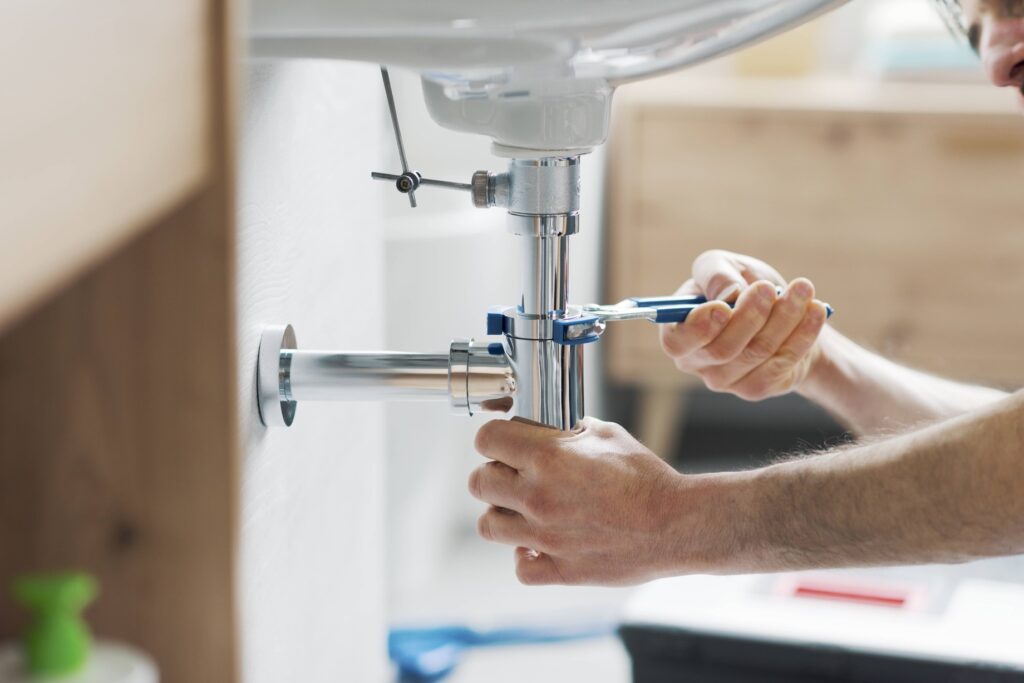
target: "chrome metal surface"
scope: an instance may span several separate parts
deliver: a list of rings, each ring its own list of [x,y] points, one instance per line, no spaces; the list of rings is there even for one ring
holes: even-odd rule
[[[285,399],[282,384],[287,375],[287,368],[282,365],[282,354],[296,348],[296,339],[293,328],[289,325],[266,327],[261,335],[257,361],[256,391],[258,412],[263,425],[270,427],[289,427],[293,422],[297,407],[294,401]]]
[[[582,418],[586,416],[584,401],[584,345],[561,347],[562,389],[562,420],[561,429],[570,430],[576,427]]]
[[[548,318],[556,318],[564,315],[568,302],[568,235],[551,237],[520,237],[520,267],[522,290],[519,312],[522,316]]]
[[[470,190],[476,205],[509,204],[509,227],[520,243],[521,296],[518,306],[505,312],[505,338],[502,346],[454,341],[447,354],[309,351],[283,346],[284,327],[261,346],[260,379],[260,408],[262,416],[271,404],[294,413],[298,400],[449,400],[454,409],[471,415],[480,410],[508,410],[514,407],[520,416],[560,429],[571,429],[583,416],[583,345],[566,345],[554,342],[555,321],[579,315],[579,309],[568,308],[568,239],[578,231],[579,183],[578,157],[511,161],[508,174],[475,173],[470,185],[423,179],[416,172],[406,186],[400,185],[410,172],[397,175],[374,173],[372,177],[396,181],[400,190],[411,193],[420,183]],[[599,332],[604,323],[597,322],[589,328],[569,329],[569,335]],[[396,139],[402,144],[395,117]],[[274,423],[290,424],[290,417]],[[276,344],[277,352],[263,346]],[[266,379],[272,372],[276,382]]]
[[[628,301],[612,305],[588,304],[581,308],[584,313],[595,316],[606,322],[618,321],[643,320],[656,321],[657,313],[656,309],[637,307],[634,302]]]
[[[578,213],[580,204],[580,178],[578,157],[560,158],[547,157],[538,159],[514,159],[509,165],[509,190],[508,209],[511,213],[533,215],[565,215]]]
[[[568,340],[578,340],[595,335],[599,337],[603,334],[606,328],[606,324],[604,320],[598,320],[586,323],[578,323],[570,326],[565,335]]]
[[[449,392],[452,408],[457,412],[473,415],[474,411],[507,412],[512,409],[517,388],[517,383],[509,361],[502,348],[498,353],[493,353],[490,344],[470,341],[456,341],[451,344],[449,356]]]
[[[573,235],[579,233],[579,218],[578,214],[552,215],[530,215],[509,213],[506,220],[507,231],[514,235],[528,237],[544,237]]]
[[[537,318],[521,316],[518,313],[518,307],[513,307],[503,311],[505,332],[510,336],[523,339],[549,340],[553,338],[553,318]]]
[[[386,399],[419,400],[444,400],[448,398],[448,378],[449,354],[433,354],[390,352],[343,352],[296,350],[282,353],[282,363],[291,361],[285,398],[294,401],[363,400]]]
[[[339,352],[296,349],[294,334],[290,326],[268,327],[261,336],[257,373],[257,398],[261,419],[266,426],[290,426],[299,401],[326,401],[395,399],[400,400],[447,400],[457,412],[472,415],[477,412],[507,412],[513,408],[517,384],[513,370],[502,345],[464,341],[452,342],[449,352],[436,354],[393,352]]]
[[[507,207],[509,200],[509,177],[508,173],[496,174],[481,170],[474,173],[471,180],[474,206],[478,208]]]
[[[418,185],[438,187],[463,191],[473,191],[473,185],[470,183],[464,183],[419,177],[417,181]],[[398,175],[380,172],[371,172],[371,178],[379,180],[400,181],[406,174]]]
[[[508,177],[508,228],[519,240],[521,295],[518,307],[505,312],[505,346],[518,384],[515,405],[517,415],[558,429],[571,429],[583,416],[583,346],[562,345],[553,340],[553,322],[578,314],[568,307],[569,238],[579,230],[579,158],[550,157],[538,159],[515,159],[510,162]]]
[[[402,176],[408,177],[412,172],[409,167],[405,152],[398,119],[396,107],[387,67],[381,66],[381,73],[396,142],[403,172]],[[415,186],[405,190],[399,189],[408,194],[411,207],[415,208],[417,205],[415,197]]]
[[[548,340],[530,340],[506,336],[505,345],[517,382],[515,404],[515,414],[520,417],[563,430],[571,430],[585,414],[584,401],[583,346],[564,346]]]

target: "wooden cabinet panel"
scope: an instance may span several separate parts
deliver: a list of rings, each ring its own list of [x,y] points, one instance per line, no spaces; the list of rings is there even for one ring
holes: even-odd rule
[[[115,0],[39,2],[20,0],[0,4],[0,236],[0,327],[86,269],[198,187],[208,175],[210,130],[208,111],[210,86],[209,3],[199,0],[121,3]]]
[[[776,84],[777,90],[761,98],[765,85],[751,93],[672,97],[645,91],[620,102],[613,142],[608,261],[610,301],[632,294],[668,294],[687,278],[693,258],[708,248],[723,248],[755,255],[776,266],[785,277],[808,276],[838,312],[832,323],[847,335],[896,359],[946,375],[1015,386],[1024,381],[1024,323],[1013,312],[1024,289],[1024,237],[1018,195],[1024,164],[1024,122],[977,87],[917,86],[918,99],[909,100],[902,89],[882,87],[855,102],[832,98],[827,90],[815,96],[797,85]],[[636,325],[609,330],[609,368],[615,380],[662,384],[685,382],[660,353],[654,326]],[[686,88],[684,82],[661,86]]]
[[[78,568],[96,575],[103,592],[86,614],[98,637],[135,643],[156,658],[164,683],[229,683],[235,676],[234,570],[237,506],[237,449],[230,269],[225,268],[227,241],[221,229],[223,214],[214,196],[193,200],[104,265],[18,324],[0,342],[0,585],[21,573]],[[23,626],[25,614],[0,590],[0,640],[7,640]]]

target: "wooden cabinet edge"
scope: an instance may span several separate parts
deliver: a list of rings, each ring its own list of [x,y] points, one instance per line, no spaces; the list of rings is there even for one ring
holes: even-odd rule
[[[0,278],[4,284],[0,291],[0,336],[16,325],[34,310],[87,274],[154,226],[199,195],[207,181],[205,171],[189,174],[194,176],[181,183],[132,215],[104,229],[98,238],[75,245],[71,254],[54,258],[42,265],[37,261],[13,267],[14,273]]]

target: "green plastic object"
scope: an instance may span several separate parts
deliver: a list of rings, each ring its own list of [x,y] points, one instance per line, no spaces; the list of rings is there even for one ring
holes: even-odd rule
[[[88,627],[81,617],[81,611],[97,596],[98,588],[95,578],[83,573],[62,573],[24,576],[16,579],[12,587],[14,598],[31,612],[31,621],[23,637],[27,669],[30,674],[43,677],[56,677],[69,675],[81,670],[89,657],[92,642]]]

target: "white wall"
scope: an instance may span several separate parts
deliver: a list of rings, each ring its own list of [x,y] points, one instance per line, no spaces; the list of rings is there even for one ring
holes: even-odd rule
[[[378,70],[371,66],[309,61],[259,64],[250,68],[241,139],[238,316],[243,437],[240,590],[243,679],[246,683],[377,681],[386,680],[384,592],[384,418],[381,404],[300,405],[293,428],[268,431],[259,425],[252,392],[259,328],[270,323],[293,323],[302,348],[381,348],[383,341],[383,187],[369,180],[368,171],[380,165],[383,123]]]

